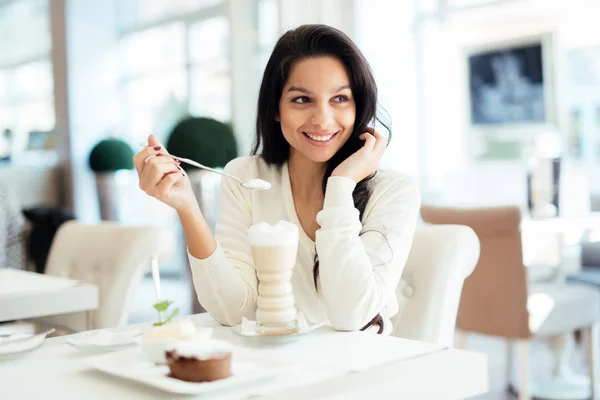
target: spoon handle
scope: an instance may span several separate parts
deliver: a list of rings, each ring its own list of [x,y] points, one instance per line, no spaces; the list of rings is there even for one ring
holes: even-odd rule
[[[194,166],[198,168],[207,170],[229,178],[233,179],[242,186],[245,184],[237,178],[233,176],[223,172],[214,169],[203,165],[190,159],[185,158],[176,156],[171,154],[161,152],[162,155],[167,156],[184,163]],[[147,146],[142,143],[139,144],[143,147]]]
[[[160,153],[162,154],[170,157],[184,163],[203,169],[219,174],[223,176],[231,178],[238,182],[239,184],[243,186],[243,182],[242,182],[237,178],[231,175],[203,165],[199,163],[189,159],[176,156],[169,154]]]

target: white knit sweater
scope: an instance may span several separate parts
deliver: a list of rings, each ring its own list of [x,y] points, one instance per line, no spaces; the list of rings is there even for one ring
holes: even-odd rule
[[[329,177],[327,184],[323,208],[316,216],[319,227],[314,243],[303,230],[296,214],[288,172],[287,163],[280,167],[266,164],[261,158],[255,156],[235,159],[225,167],[225,171],[246,181],[257,177],[273,184],[271,190],[250,192],[229,179],[222,179],[216,227],[217,250],[206,259],[198,259],[189,255],[195,288],[201,305],[221,324],[234,325],[241,322],[242,317],[255,318],[257,295],[257,278],[247,237],[248,228],[253,224],[264,221],[273,224],[282,219],[297,224],[300,231],[298,254],[292,278],[293,291],[297,307],[311,323],[328,322],[337,330],[358,330],[379,313],[383,316],[386,334],[393,328],[389,319],[399,311],[395,293],[412,243],[421,197],[416,183],[407,175],[391,171],[379,171],[371,181],[371,195],[364,212],[362,225],[351,195],[356,184],[351,179],[340,177]],[[315,288],[313,278],[315,248],[319,259],[319,292]]]

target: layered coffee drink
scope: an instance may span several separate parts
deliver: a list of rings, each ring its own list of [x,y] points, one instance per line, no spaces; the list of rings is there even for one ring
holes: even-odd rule
[[[256,316],[258,329],[263,331],[295,328],[297,312],[291,283],[291,279],[297,255],[299,234],[298,227],[290,222],[281,221],[274,225],[263,222],[251,226],[248,233],[249,241],[252,251],[254,263],[259,283]]]

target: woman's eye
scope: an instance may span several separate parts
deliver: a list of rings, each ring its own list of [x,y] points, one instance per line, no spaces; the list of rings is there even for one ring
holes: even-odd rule
[[[305,96],[299,96],[301,97],[297,97],[292,100],[295,103],[301,104],[305,104],[309,102],[309,98]]]
[[[349,98],[347,96],[343,95],[338,95],[333,98],[334,102],[345,102],[349,100]]]

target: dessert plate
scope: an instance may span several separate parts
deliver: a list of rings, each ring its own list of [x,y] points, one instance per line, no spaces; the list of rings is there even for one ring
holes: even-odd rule
[[[51,329],[34,335],[26,334],[15,334],[8,337],[0,337],[0,362],[16,359],[42,346],[44,343],[47,334],[52,333],[55,329]]]
[[[129,331],[118,333],[113,332],[109,330],[98,330],[100,331],[83,332],[69,336],[64,342],[81,351],[92,352],[111,351],[122,350],[139,344],[139,336],[143,333],[140,331]]]
[[[241,355],[237,355],[234,350],[232,361],[232,376],[218,381],[197,383],[183,381],[169,376],[170,371],[167,365],[158,365],[145,361],[139,349],[130,349],[122,351],[88,358],[87,363],[93,368],[108,374],[138,382],[172,393],[183,394],[205,394],[234,387],[240,385],[292,371],[296,367],[288,363],[284,364],[273,360],[255,360]]]
[[[298,340],[303,336],[310,334],[326,324],[324,323],[309,325],[302,313],[299,313],[297,319],[295,329],[286,329],[279,331],[260,332],[257,328],[256,320],[254,321],[243,318],[242,323],[232,327],[231,329],[233,333],[239,336],[245,337],[255,341],[267,344],[271,344],[286,343]]]

